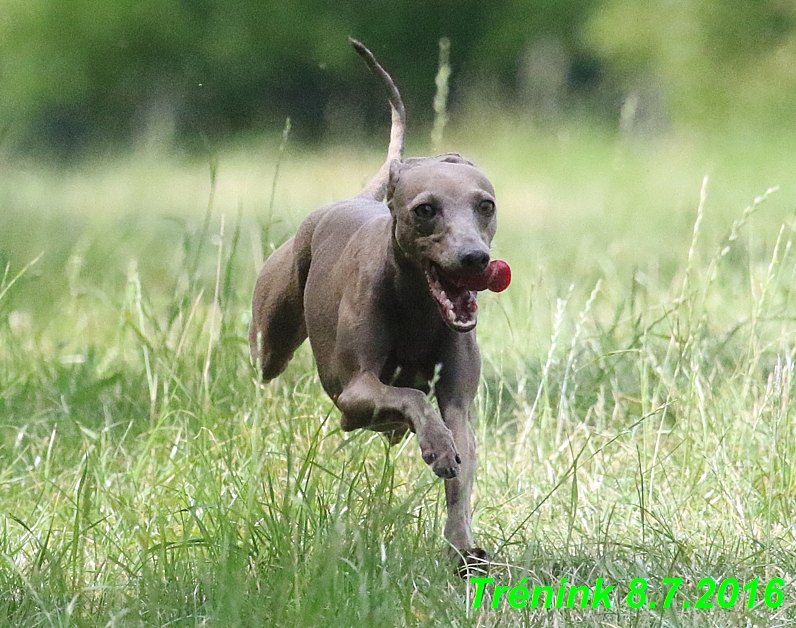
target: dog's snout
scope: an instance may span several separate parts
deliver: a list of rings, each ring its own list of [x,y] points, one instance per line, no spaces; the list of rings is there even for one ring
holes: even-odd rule
[[[478,249],[474,249],[461,256],[460,264],[463,271],[469,273],[482,273],[487,267],[491,258],[487,251]]]

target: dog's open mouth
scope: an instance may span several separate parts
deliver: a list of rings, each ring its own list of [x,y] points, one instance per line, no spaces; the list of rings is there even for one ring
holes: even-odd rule
[[[460,332],[466,332],[471,330],[476,326],[477,318],[477,310],[476,291],[459,286],[446,276],[440,267],[430,262],[424,268],[427,281],[432,295],[436,301],[443,319],[451,329]]]

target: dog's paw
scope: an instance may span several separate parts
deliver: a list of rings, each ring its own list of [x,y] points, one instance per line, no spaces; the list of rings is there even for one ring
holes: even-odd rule
[[[483,577],[488,575],[489,570],[490,558],[487,552],[483,549],[479,547],[473,548],[457,552],[454,559],[456,564],[456,574],[462,578]]]
[[[449,455],[437,459],[429,463],[434,473],[439,477],[443,479],[453,479],[459,474],[459,466],[461,461],[459,455],[455,454],[454,458]]]
[[[430,434],[421,439],[419,443],[423,460],[431,467],[433,472],[442,479],[450,479],[454,478],[458,475],[461,458],[456,450],[452,436],[446,427],[444,432],[441,431],[436,434]]]

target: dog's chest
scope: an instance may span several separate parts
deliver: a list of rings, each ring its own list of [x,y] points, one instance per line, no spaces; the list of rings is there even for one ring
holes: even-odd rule
[[[423,363],[430,361],[434,363],[436,359],[440,342],[439,334],[430,333],[425,330],[412,330],[406,329],[402,334],[399,329],[393,336],[391,351],[397,361],[404,364]]]
[[[447,334],[444,325],[419,326],[413,325],[411,321],[402,321],[396,323],[391,334],[391,345],[389,354],[382,373],[382,379],[392,380],[393,385],[407,386],[424,388],[433,377],[435,369],[441,360],[441,347]]]
[[[380,293],[379,304],[386,323],[390,344],[381,378],[384,383],[420,388],[426,388],[442,358],[445,348],[454,340],[452,333],[442,319],[436,303],[429,293],[423,275],[407,272],[404,268],[404,273],[400,274],[397,281],[381,283],[384,291]]]

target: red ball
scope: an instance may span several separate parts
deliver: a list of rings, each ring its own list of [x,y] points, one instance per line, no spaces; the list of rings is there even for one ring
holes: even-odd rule
[[[500,292],[506,289],[510,283],[511,279],[511,272],[507,262],[500,260],[493,260],[483,272],[475,275],[467,274],[448,275],[445,277],[456,285],[471,290],[478,291],[489,290],[495,292]]]
[[[509,266],[504,260],[492,260],[488,266],[486,271],[488,275],[486,288],[494,292],[500,292],[506,289],[509,285],[511,281],[511,271]]]

